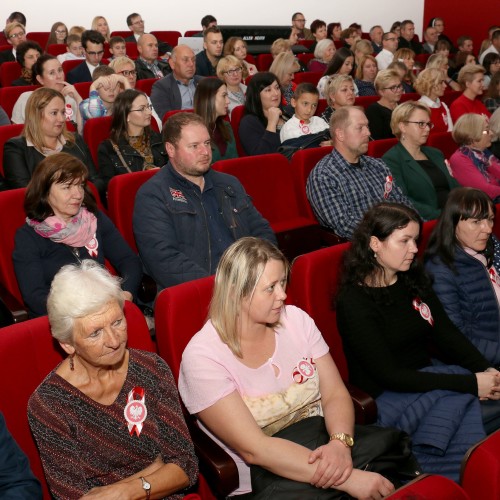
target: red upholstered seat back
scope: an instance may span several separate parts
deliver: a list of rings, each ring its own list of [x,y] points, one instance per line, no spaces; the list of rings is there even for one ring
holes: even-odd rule
[[[16,231],[24,224],[25,220],[24,204],[25,188],[16,189],[0,192],[0,214],[3,214],[0,218],[0,281],[5,287],[21,304],[23,303],[13,266],[12,255],[14,248],[14,240]]]
[[[437,218],[433,220],[427,221],[423,223],[422,230],[419,240],[418,245],[418,253],[419,257],[422,257],[425,251],[429,241],[432,232],[437,222]]]
[[[64,73],[67,78],[68,73],[83,62],[83,60],[67,60],[62,63],[62,65]]]
[[[500,431],[496,431],[468,452],[462,463],[461,479],[460,483],[472,500],[480,499],[483,500],[498,500],[500,497],[500,458],[499,454],[500,446]]]
[[[378,96],[362,96],[356,97],[355,102],[355,106],[360,106],[366,109],[367,108],[372,104],[376,102],[380,99],[380,96],[376,95]]]
[[[319,161],[332,151],[334,147],[326,147],[310,148],[298,151],[292,157],[290,168],[296,184],[296,193],[298,204],[308,217],[316,220],[315,216],[310,205],[306,195],[306,185],[308,177],[311,171]]]
[[[24,125],[22,124],[13,124],[11,125],[0,126],[0,172],[3,177],[4,173],[3,160],[3,156],[4,146],[5,142],[11,138],[21,135]]]
[[[4,415],[10,432],[28,457],[33,471],[43,485],[45,498],[49,498],[47,487],[37,449],[29,428],[27,416],[27,406],[29,397],[48,374],[65,356],[59,345],[53,340],[51,336],[47,317],[42,317],[3,328],[0,333],[0,377],[2,381],[2,396],[0,400],[0,410]],[[144,317],[139,309],[133,304],[126,301],[125,312],[128,326],[129,346],[135,348],[155,352]]]
[[[239,157],[243,157],[247,156],[245,151],[241,143],[239,135],[239,128],[240,122],[244,115],[245,108],[243,104],[235,107],[232,111],[231,114],[230,122],[236,142],[237,149]]]
[[[157,297],[155,307],[155,316],[156,338],[159,354],[169,365],[175,379],[178,379],[182,354],[188,342],[202,327],[207,320],[208,310],[213,290],[214,276],[188,282],[172,287],[164,289]]]
[[[147,78],[149,79],[144,79],[136,81],[136,90],[141,91],[145,93],[149,96],[150,96],[153,84],[158,80],[155,78]]]
[[[317,72],[308,71],[304,72],[299,72],[295,74],[294,79],[294,83],[298,85],[304,82],[310,83],[316,86],[323,75],[323,72]],[[303,60],[306,64],[305,57],[313,54],[299,54],[299,59]],[[300,56],[304,56],[301,59]]]
[[[67,52],[67,48],[66,44],[50,44],[47,48],[47,53],[56,56],[63,54]]]
[[[143,183],[148,180],[159,171],[158,168],[144,171],[129,173],[115,176],[110,181],[108,185],[108,213],[115,225],[129,245],[136,253],[138,252],[133,232],[132,223],[132,219],[136,193]]]
[[[17,79],[21,76],[21,68],[20,64],[15,61],[10,61],[0,64],[0,86],[5,87],[11,86],[12,82]]]
[[[48,40],[50,36],[50,32],[28,32],[26,36],[27,39],[39,43],[43,50],[46,47]]]
[[[272,65],[273,59],[272,54],[268,53],[264,53],[262,54],[258,54],[256,60],[256,65],[258,70],[261,71],[269,71],[270,66]]]
[[[97,151],[100,143],[109,138],[112,119],[112,116],[106,116],[102,117],[94,118],[86,121],[83,132],[84,140],[87,145],[88,146],[97,169],[99,169]]]
[[[34,90],[39,87],[35,85],[29,86],[7,87],[0,88],[0,105],[4,110],[10,118],[12,115],[12,111],[15,104],[21,94],[25,92]]]
[[[427,500],[477,500],[481,499],[484,500],[489,497],[471,497],[455,482],[445,477],[437,475],[423,475],[399,489],[391,495],[384,498],[387,500],[408,500],[412,499]]]
[[[453,139],[451,132],[440,132],[431,134],[430,133],[427,143],[428,146],[436,148],[440,150],[443,154],[446,159],[449,159],[458,148],[457,143]]]
[[[307,312],[314,320],[330,348],[331,354],[343,379],[348,380],[347,362],[345,358],[341,339],[337,329],[336,314],[332,307],[333,301],[337,294],[339,275],[344,252],[349,248],[350,243],[344,243],[305,254],[296,258],[292,266],[290,286],[288,290],[290,303],[295,305]]]
[[[373,157],[377,158],[381,158],[386,152],[398,143],[398,139],[394,138],[390,138],[388,139],[382,139],[371,141],[369,142],[368,147],[367,155]]]
[[[79,93],[82,98],[82,99],[86,99],[89,97],[90,87],[92,83],[93,82],[79,82],[74,84],[75,90]]]
[[[178,31],[152,31],[151,34],[152,34],[159,40],[157,41],[162,41],[167,43],[173,47],[177,46],[178,42],[178,38],[182,36],[180,32]]]
[[[253,203],[257,209],[269,222],[275,231],[284,230],[283,225],[301,218],[305,220],[303,225],[314,223],[314,219],[308,218],[300,208],[296,198],[295,185],[289,162],[283,155],[275,153],[250,157],[238,158],[218,161],[211,168],[237,177],[243,185],[247,193],[251,196]]]

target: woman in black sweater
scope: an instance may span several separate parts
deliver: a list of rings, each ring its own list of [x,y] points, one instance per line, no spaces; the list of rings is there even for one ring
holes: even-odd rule
[[[354,234],[351,248],[346,255],[343,281],[337,303],[337,320],[349,366],[350,380],[377,399],[378,424],[399,427],[413,436],[414,450],[425,472],[440,473],[458,481],[460,459],[467,449],[484,436],[479,399],[500,400],[500,375],[451,322],[433,291],[422,269],[415,259],[421,221],[414,210],[399,204],[381,203],[368,211]],[[428,348],[429,339],[434,343],[442,361],[434,361]],[[437,424],[439,439],[434,436]]]

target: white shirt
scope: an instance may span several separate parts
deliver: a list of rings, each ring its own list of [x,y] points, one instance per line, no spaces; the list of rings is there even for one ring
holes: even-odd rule
[[[320,116],[313,116],[308,124],[302,123],[296,115],[295,115],[283,125],[280,132],[280,140],[283,142],[289,139],[293,139],[305,135],[318,133],[330,127]]]
[[[499,54],[498,50],[497,50],[493,44],[492,44],[480,55],[479,60],[480,64],[483,64],[483,61],[486,55],[490,53]]]
[[[388,50],[386,49],[382,49],[382,51],[375,57],[377,61],[379,71],[387,69],[388,66],[393,62],[394,58],[394,54]]]

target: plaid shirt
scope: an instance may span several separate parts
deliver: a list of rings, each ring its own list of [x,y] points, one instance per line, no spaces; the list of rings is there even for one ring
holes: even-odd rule
[[[346,161],[342,155],[334,149],[331,154],[327,155],[314,167],[309,176],[306,188],[307,196],[316,215],[321,225],[331,228],[337,235],[350,239],[355,229],[366,211],[375,204],[382,201],[399,202],[411,207],[411,202],[403,194],[398,186],[391,182],[392,175],[388,167],[382,160],[362,155],[359,159],[359,163],[356,167]]]

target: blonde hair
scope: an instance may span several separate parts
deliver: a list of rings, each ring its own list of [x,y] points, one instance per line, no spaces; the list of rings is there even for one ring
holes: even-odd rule
[[[364,55],[360,60],[359,64],[356,69],[355,77],[359,80],[363,80],[363,72],[364,64],[365,64],[367,60],[372,60],[370,61],[374,62],[378,70],[378,64],[376,58],[371,55]]]
[[[457,80],[463,91],[466,87],[466,83],[470,83],[473,79],[476,74],[480,73],[484,75],[486,71],[484,67],[478,64],[466,64],[460,69]]]
[[[439,85],[444,78],[444,74],[443,70],[436,68],[428,68],[420,72],[415,82],[414,87],[417,93],[418,93],[422,96],[429,96],[433,88]]]
[[[500,112],[498,107],[497,109],[492,115],[489,121],[492,142],[498,141],[500,138]]]
[[[469,145],[480,140],[482,136],[485,124],[487,123],[487,119],[482,115],[474,113],[468,113],[461,116],[454,125],[452,133],[452,136],[455,142],[460,146]]]
[[[421,110],[427,113],[430,119],[431,115],[431,110],[424,104],[420,102],[414,101],[407,101],[403,103],[398,105],[392,112],[390,125],[393,133],[399,140],[402,134],[402,133],[399,127],[400,123],[410,120],[412,114],[417,110]]]
[[[279,38],[274,41],[272,45],[270,51],[274,59],[278,54],[279,54],[283,52],[289,51],[292,45],[290,41],[282,38]]]
[[[292,53],[288,52],[282,52],[276,56],[270,68],[269,67],[269,72],[273,73],[277,78],[280,85],[286,74],[292,71],[295,72],[300,69],[300,65],[296,58]]]
[[[27,140],[33,144],[38,151],[42,151],[46,146],[41,124],[44,118],[44,110],[54,98],[58,98],[62,100],[64,106],[65,104],[65,97],[57,90],[45,87],[41,87],[33,91],[26,104],[25,111],[25,122],[22,134]],[[60,135],[71,145],[75,142],[73,134],[68,131],[65,121]]]
[[[345,75],[335,74],[328,80],[324,90],[324,94],[327,100],[327,104],[332,108],[334,103],[332,100],[331,95],[336,93],[340,89],[341,85],[347,82],[352,83],[354,87],[354,82],[351,76]]]
[[[384,88],[391,80],[396,79],[401,83],[401,78],[399,74],[396,70],[389,69],[379,71],[375,79],[374,84],[377,91],[378,92]]]
[[[99,32],[100,33],[97,28],[97,24],[101,19],[105,21],[107,25],[107,31],[105,35],[103,35],[105,39],[106,42],[109,42],[110,38],[110,30],[109,25],[105,17],[101,16],[95,16],[92,22],[91,29]]]
[[[285,276],[288,283],[289,271],[289,263],[279,249],[266,240],[253,237],[245,237],[238,240],[229,247],[222,256],[216,272],[214,290],[209,312],[210,319],[222,342],[226,344],[233,354],[238,357],[242,357],[239,327],[241,323],[241,304],[244,298],[251,302],[256,287],[267,263],[271,260],[276,260],[282,262],[285,268]],[[278,322],[268,326],[276,327]]]
[[[370,55],[373,53],[373,48],[371,44],[368,40],[364,39],[358,39],[355,43],[351,50],[352,50],[355,55],[357,50],[358,51],[362,52],[363,56]]]
[[[448,64],[449,64],[448,56],[447,58],[444,54],[439,54],[435,53],[437,54],[432,54],[427,61],[425,68],[428,69],[442,69],[443,65]]]
[[[415,55],[416,55],[414,51],[408,48],[399,48],[394,54],[394,61],[402,62],[406,59],[413,59],[415,62]],[[407,70],[404,78],[412,84],[415,80],[415,76],[412,70],[406,68]]]
[[[26,34],[26,31],[25,26],[18,22],[14,22],[7,24],[7,25],[4,30],[6,36],[9,37],[10,33],[16,28],[21,28]]]
[[[236,56],[232,55],[226,55],[219,60],[217,64],[217,77],[223,81],[224,73],[231,67],[240,67],[243,69],[242,63]]]
[[[120,56],[116,58],[111,60],[108,65],[111,68],[117,73],[122,69],[125,65],[130,64],[135,68],[135,64],[134,61],[127,56]]]

